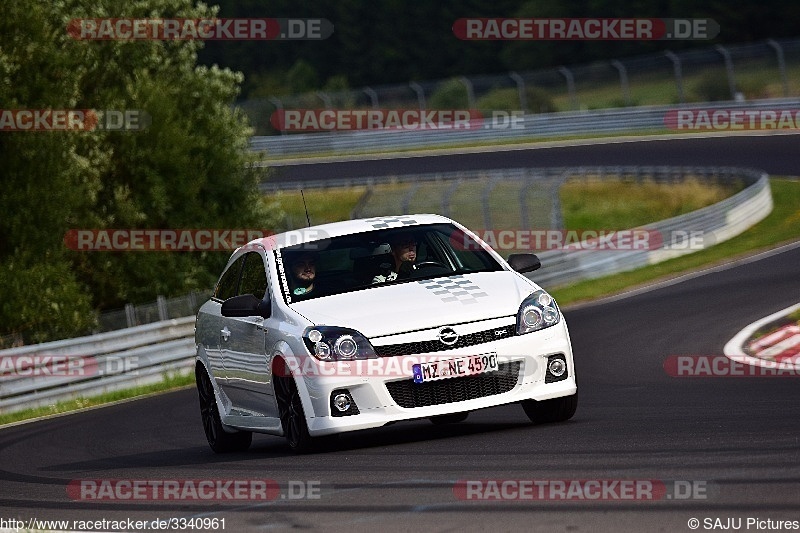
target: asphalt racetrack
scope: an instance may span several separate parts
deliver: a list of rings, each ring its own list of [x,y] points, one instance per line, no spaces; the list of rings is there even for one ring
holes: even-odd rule
[[[204,440],[196,391],[185,390],[0,430],[0,519],[143,520],[199,517],[225,519],[225,531],[276,531],[294,528],[321,531],[688,531],[696,518],[699,531],[740,523],[740,530],[762,531],[781,520],[800,528],[800,406],[797,377],[672,377],[665,369],[665,361],[677,355],[721,355],[724,344],[744,326],[800,300],[800,245],[791,246],[630,296],[566,310],[577,366],[580,402],[574,419],[558,425],[531,425],[518,404],[472,413],[465,423],[437,427],[424,419],[343,436],[337,449],[316,455],[291,456],[281,438],[257,435],[248,453],[215,456]],[[260,480],[274,480],[277,490],[269,500],[149,500],[108,497],[100,501],[83,498],[74,485],[82,480]],[[697,156],[705,150],[711,163],[761,167],[773,173],[800,174],[790,169],[800,167],[796,136],[748,137],[754,148],[738,137],[690,149]],[[580,153],[562,152],[563,161],[545,153],[522,154],[515,166],[528,164],[524,157],[542,157],[547,165],[606,164],[624,154],[612,149],[605,162],[598,147],[596,160],[581,160]],[[649,145],[645,150],[666,153],[649,163],[701,164],[679,160],[681,152],[668,143]],[[642,163],[641,146],[629,146],[630,164]],[[759,150],[772,154],[759,162]]]
[[[460,153],[449,155],[420,155],[364,156],[362,160],[316,163],[276,163],[273,181],[323,180],[328,179],[502,168],[590,166],[602,165],[683,166],[729,166],[761,169],[772,175],[800,175],[800,134],[775,134],[749,135],[652,138],[643,137],[638,140],[583,140],[564,142],[565,146],[512,148],[507,147],[485,148],[476,153]]]

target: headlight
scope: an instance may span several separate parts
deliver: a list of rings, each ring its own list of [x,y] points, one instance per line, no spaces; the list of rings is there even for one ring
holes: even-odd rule
[[[543,290],[539,290],[528,296],[521,304],[517,316],[517,321],[516,334],[524,334],[543,329],[554,325],[558,323],[560,319],[560,313],[554,299],[547,293]]]
[[[345,328],[330,326],[314,326],[306,329],[303,335],[304,342],[310,353],[322,361],[330,361],[377,358],[374,349],[366,338],[357,331]]]

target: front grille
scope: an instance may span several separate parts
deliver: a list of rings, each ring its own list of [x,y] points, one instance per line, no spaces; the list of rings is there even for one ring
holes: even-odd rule
[[[518,362],[500,363],[497,371],[475,376],[452,378],[420,384],[414,383],[412,379],[387,383],[387,388],[394,401],[403,408],[412,408],[458,402],[505,393],[512,390],[517,383],[522,363]]]
[[[382,357],[402,356],[416,354],[425,354],[470,346],[487,343],[494,340],[507,338],[514,335],[516,326],[512,324],[507,326],[501,326],[486,330],[460,336],[455,344],[448,346],[437,339],[433,340],[378,346],[374,347],[376,354]]]

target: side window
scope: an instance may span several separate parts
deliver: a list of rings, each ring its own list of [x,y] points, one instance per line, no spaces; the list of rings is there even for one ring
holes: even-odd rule
[[[246,256],[244,254],[234,262],[224,273],[220,279],[215,290],[214,297],[224,301],[225,300],[236,295],[236,291],[238,284],[242,265]]]
[[[245,255],[245,261],[242,273],[241,281],[238,293],[239,295],[248,294],[252,294],[261,299],[264,297],[267,287],[267,281],[264,263],[259,253],[255,252],[250,252]]]

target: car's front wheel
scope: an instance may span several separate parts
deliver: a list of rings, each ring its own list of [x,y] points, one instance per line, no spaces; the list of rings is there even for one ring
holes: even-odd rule
[[[574,395],[568,396],[541,401],[530,400],[526,400],[522,402],[523,409],[531,421],[535,423],[549,423],[565,421],[573,417],[577,409],[578,397],[577,391]]]
[[[212,450],[217,453],[226,453],[247,450],[252,443],[252,432],[238,431],[234,433],[227,433],[223,427],[216,401],[212,383],[206,371],[198,368],[196,372],[196,382],[199,395],[201,416],[205,434]]]
[[[286,440],[291,450],[297,453],[304,453],[321,450],[333,444],[339,435],[335,435],[313,438],[309,433],[300,395],[296,384],[293,378],[289,377],[275,377],[276,396],[280,418]]]

